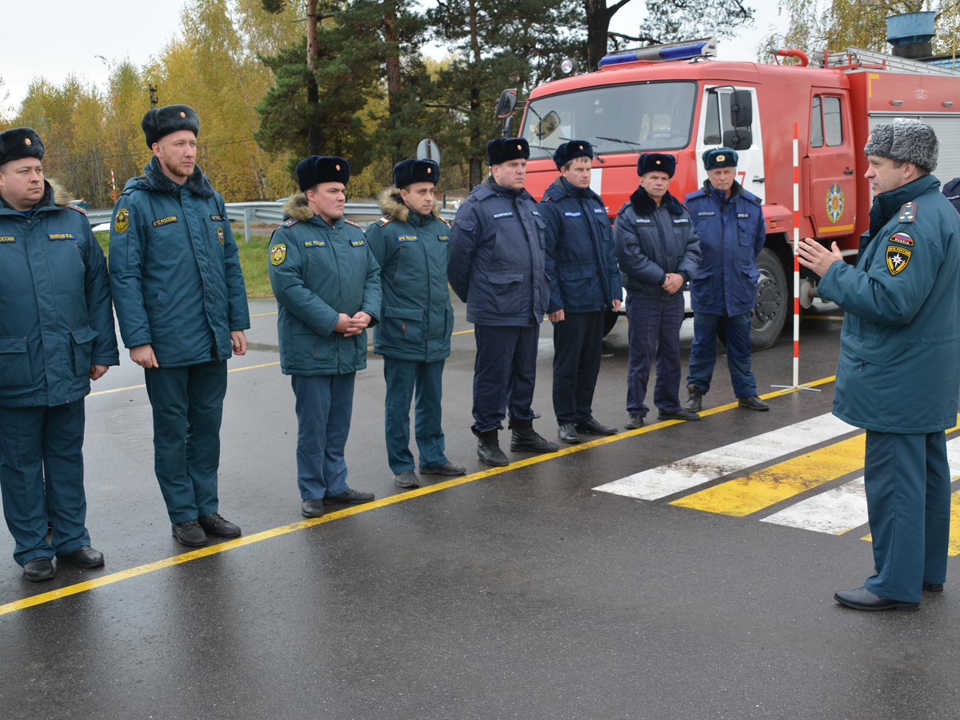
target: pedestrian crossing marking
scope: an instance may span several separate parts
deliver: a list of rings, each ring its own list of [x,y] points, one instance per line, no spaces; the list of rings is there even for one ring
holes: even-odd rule
[[[721,477],[769,462],[775,459],[830,440],[858,429],[834,417],[830,412],[820,416],[689,457],[678,461],[646,470],[594,488],[596,490],[646,500],[656,500],[716,480]]]
[[[736,517],[743,517],[785,500],[863,467],[865,434],[854,437],[714,486],[673,501],[672,505]]]

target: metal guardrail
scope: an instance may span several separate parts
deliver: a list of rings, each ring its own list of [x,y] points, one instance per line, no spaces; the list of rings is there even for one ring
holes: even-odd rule
[[[244,238],[252,237],[250,225],[254,222],[266,224],[278,225],[284,221],[283,205],[277,202],[259,201],[257,202],[248,202],[226,203],[227,217],[232,222],[244,222]],[[382,212],[377,204],[369,203],[346,203],[345,208],[345,216],[380,216]],[[85,212],[92,227],[111,222],[113,209],[98,209]],[[443,209],[440,214],[444,219],[452,220],[456,213],[455,209]]]

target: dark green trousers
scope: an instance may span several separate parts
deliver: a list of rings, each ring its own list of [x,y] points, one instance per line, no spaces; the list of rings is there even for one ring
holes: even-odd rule
[[[155,471],[171,522],[176,524],[218,511],[218,475],[222,411],[227,383],[227,362],[211,362],[176,368],[155,368],[145,370],[146,387],[153,411],[155,462]]]
[[[6,523],[16,543],[14,557],[20,565],[39,557],[52,557],[56,554],[67,554],[91,542],[85,526],[86,504],[83,483],[83,464],[82,449],[85,420],[83,399],[76,402],[52,407],[0,408],[0,486]],[[48,522],[52,526],[51,541],[47,541]]]
[[[420,457],[419,464],[421,468],[439,466],[446,463],[444,434],[441,425],[442,410],[441,406],[444,360],[429,363],[384,357],[384,374],[386,385],[385,412],[385,433],[389,467],[396,474],[415,469],[414,458],[409,447],[410,435],[410,411],[411,399],[415,394],[416,404],[415,435]]]

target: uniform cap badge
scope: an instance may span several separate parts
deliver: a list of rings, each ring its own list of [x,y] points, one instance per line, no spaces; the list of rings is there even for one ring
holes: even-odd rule
[[[517,147],[517,149],[522,151],[522,145],[518,144]]]
[[[657,160],[655,161],[656,165],[660,165],[661,164],[661,160]]]
[[[180,116],[185,119],[186,115],[185,111],[180,111]]]
[[[335,167],[338,172],[341,169],[339,164],[335,164],[337,165]]]
[[[722,162],[726,160],[725,155],[721,154],[716,156],[716,161],[718,162]]]
[[[432,168],[428,167],[427,170],[427,174],[432,174]]]
[[[27,146],[31,146],[32,144],[32,142],[30,138],[26,138],[25,137],[24,142]]]

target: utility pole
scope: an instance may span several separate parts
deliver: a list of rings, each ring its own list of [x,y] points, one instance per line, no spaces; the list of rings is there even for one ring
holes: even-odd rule
[[[151,109],[155,109],[158,103],[157,90],[158,90],[157,86],[151,83],[152,84],[148,84],[148,87],[150,95],[150,99]]]

